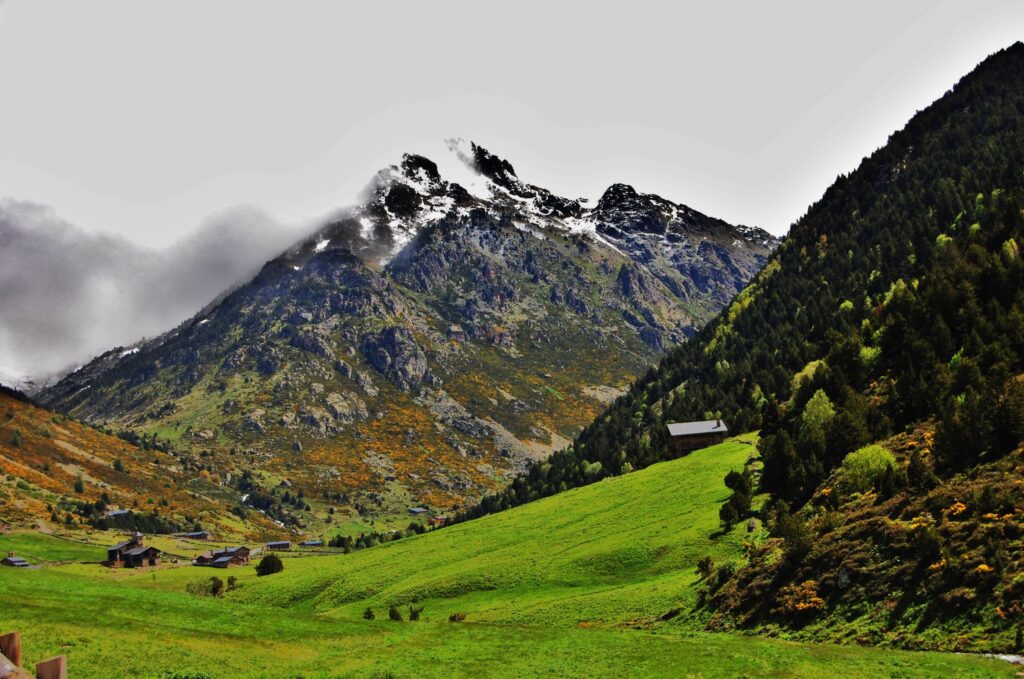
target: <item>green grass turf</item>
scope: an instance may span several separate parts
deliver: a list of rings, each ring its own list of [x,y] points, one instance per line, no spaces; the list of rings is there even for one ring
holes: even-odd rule
[[[437,616],[462,611],[476,621],[556,624],[599,623],[613,624],[645,617],[655,617],[695,599],[696,561],[709,554],[718,562],[741,559],[743,541],[760,537],[739,526],[726,535],[719,534],[718,507],[729,496],[722,479],[729,469],[740,469],[754,450],[747,442],[731,441],[684,458],[525,505],[514,510],[352,554],[295,564],[286,578],[267,578],[239,593],[241,600],[275,606],[302,606],[337,617],[358,617],[366,607],[420,601]]]
[[[106,552],[103,547],[71,540],[67,540],[40,533],[26,532],[17,532],[6,535],[0,535],[0,557],[5,556],[12,551],[34,564],[70,561],[100,561],[106,557]]]
[[[742,528],[718,535],[717,507],[728,496],[722,480],[727,470],[741,467],[754,450],[747,442],[731,441],[683,458],[464,524],[347,555],[285,558],[285,572],[257,580],[250,567],[226,572],[186,567],[148,572],[113,571],[85,564],[20,571],[0,568],[0,628],[21,630],[28,660],[66,652],[74,677],[162,676],[164,672],[202,672],[211,677],[452,677],[589,676],[817,677],[826,672],[845,677],[1014,676],[1011,665],[984,658],[790,642],[701,632],[699,615],[660,629],[656,618],[674,607],[690,608],[696,599],[695,561],[709,553],[719,562],[739,559],[743,540],[758,538]],[[238,576],[242,588],[220,599],[185,594],[186,582],[212,576]],[[387,621],[387,605],[400,604],[404,613],[412,600],[425,607],[421,622]],[[447,623],[449,613],[467,613],[466,623]],[[368,605],[378,618],[367,622],[360,617]]]

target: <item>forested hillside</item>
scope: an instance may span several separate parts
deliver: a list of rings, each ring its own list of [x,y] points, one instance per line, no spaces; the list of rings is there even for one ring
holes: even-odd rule
[[[488,498],[469,515],[497,510],[658,461],[668,455],[666,423],[722,415],[734,432],[763,429],[764,489],[800,504],[846,455],[860,446],[930,418],[939,419],[935,450],[939,470],[961,468],[1006,453],[1020,440],[1024,388],[1013,378],[1021,372],[1024,320],[1021,303],[1024,130],[1024,46],[1019,43],[990,57],[941,99],[918,114],[852,174],[840,177],[795,225],[762,272],[723,313],[688,342],[675,348],[564,449],[519,478],[503,494]]]
[[[1024,447],[1024,261],[1024,45],[1019,43],[987,59],[940,100],[916,116],[849,176],[840,177],[795,225],[760,275],[690,342],[676,348],[578,436],[571,445],[462,517],[490,512],[668,458],[666,423],[722,416],[734,432],[759,429],[762,470],[725,479],[734,492],[719,514],[726,527],[751,515],[750,496],[756,487],[772,496],[756,516],[767,522],[773,538],[749,547],[743,568],[709,576],[702,605],[714,613],[709,625],[716,629],[743,627],[810,638],[950,649],[1024,649]]]

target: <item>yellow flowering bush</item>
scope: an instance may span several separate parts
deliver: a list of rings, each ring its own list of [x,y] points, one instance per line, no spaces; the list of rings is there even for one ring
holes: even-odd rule
[[[955,501],[946,511],[947,514],[952,517],[957,517],[962,515],[967,512],[968,508],[967,505],[959,501]]]

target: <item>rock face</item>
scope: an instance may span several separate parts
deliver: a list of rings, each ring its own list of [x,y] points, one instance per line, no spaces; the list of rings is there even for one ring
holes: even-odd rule
[[[179,439],[223,475],[266,472],[368,507],[376,501],[352,493],[378,493],[381,480],[353,451],[386,450],[402,473],[385,474],[405,492],[458,502],[474,499],[590,421],[605,405],[598,395],[621,390],[665,349],[694,333],[759,270],[777,242],[760,229],[732,226],[684,206],[621,184],[612,185],[597,202],[562,197],[521,180],[512,164],[474,143],[451,142],[451,149],[468,164],[473,181],[461,185],[446,179],[431,160],[413,154],[376,174],[362,203],[344,211],[270,262],[252,279],[165,335],[137,345],[137,351],[111,350],[39,395],[46,404],[92,422],[149,432],[180,431]]]
[[[290,343],[292,346],[324,358],[333,358],[334,354],[326,338],[310,332],[297,332],[291,336]]]
[[[427,362],[425,354],[415,341],[410,331],[400,326],[392,326],[375,335],[367,336],[363,343],[363,351],[371,365],[402,390],[408,390],[419,385],[422,381],[427,370]]]

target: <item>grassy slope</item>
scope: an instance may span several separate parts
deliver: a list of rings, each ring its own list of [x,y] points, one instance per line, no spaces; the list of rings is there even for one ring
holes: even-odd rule
[[[698,622],[672,626],[672,634],[631,628],[695,598],[694,562],[706,553],[720,560],[738,559],[745,531],[709,539],[717,529],[717,507],[727,494],[721,480],[726,470],[742,466],[752,449],[748,444],[730,442],[693,455],[466,524],[344,556],[287,557],[285,573],[256,581],[251,569],[233,570],[243,588],[221,600],[186,595],[183,584],[212,573],[187,567],[149,572],[112,572],[93,565],[53,566],[34,571],[0,570],[0,627],[21,629],[29,661],[57,653],[68,653],[74,676],[125,677],[125,668],[144,657],[142,676],[158,676],[165,670],[205,672],[211,676],[371,676],[384,669],[396,676],[686,676],[815,676],[829,670],[845,676],[1012,676],[1011,666],[979,658],[795,643],[700,632]],[[19,540],[20,548],[46,559],[58,559],[65,547],[52,537],[0,536],[0,549]],[[403,603],[417,596],[426,608],[422,622],[387,622],[385,604]],[[449,611],[467,612],[465,624],[446,623]],[[375,607],[379,619],[365,622],[360,615],[367,604]]]
[[[476,521],[331,560],[331,568],[301,566],[288,578],[268,579],[240,594],[245,600],[276,605],[303,605],[335,617],[358,617],[366,607],[422,601],[435,616],[464,611],[475,621],[542,623],[619,622],[654,618],[694,598],[695,564],[702,555],[711,554],[719,561],[739,556],[746,529],[709,539],[718,529],[717,509],[728,493],[721,480],[729,468],[741,468],[753,451],[749,443],[729,442],[681,460],[566,493]]]

